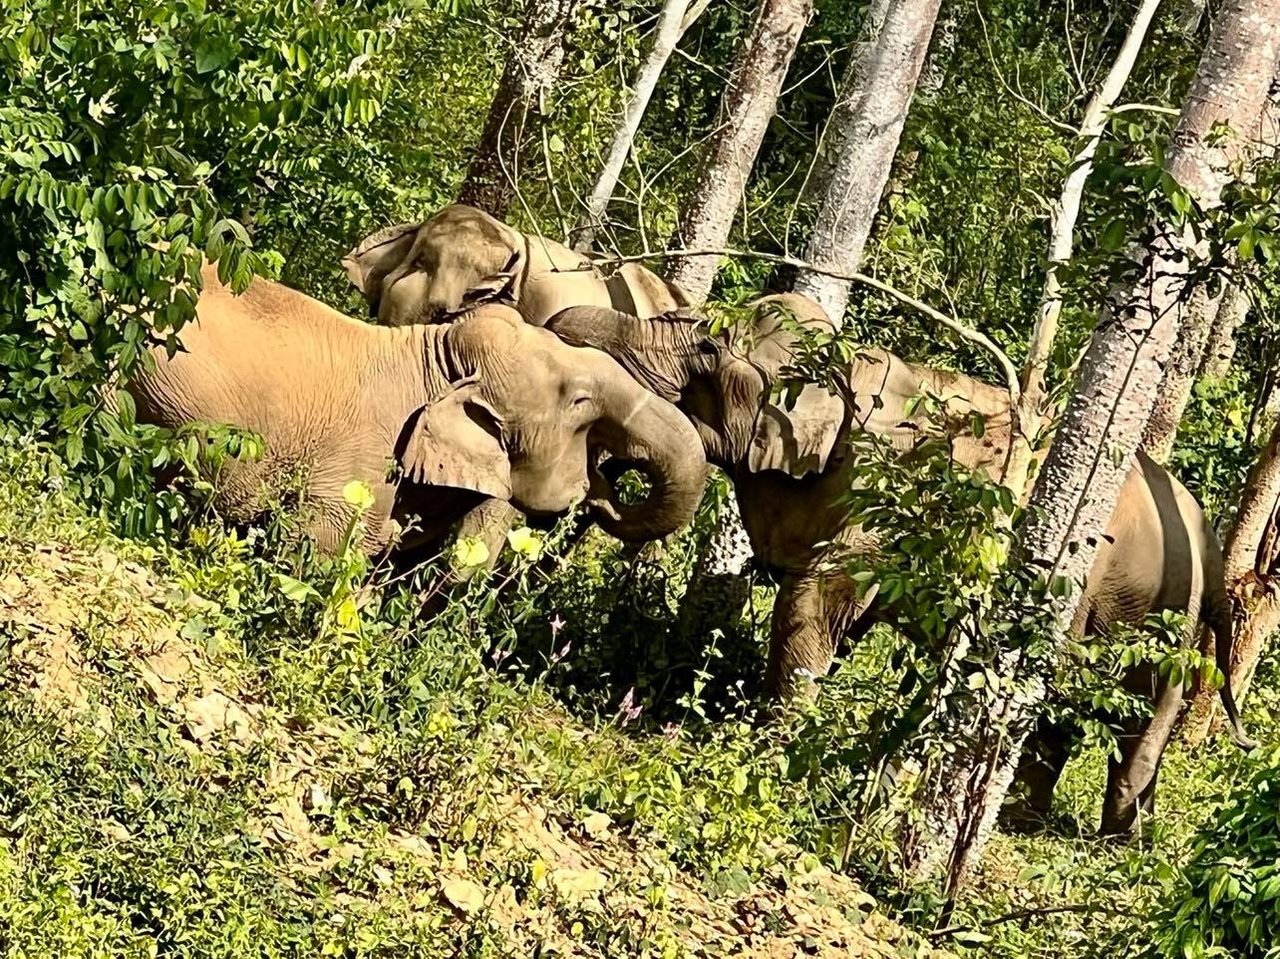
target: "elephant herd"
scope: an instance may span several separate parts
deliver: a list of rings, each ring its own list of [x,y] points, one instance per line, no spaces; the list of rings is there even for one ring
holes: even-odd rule
[[[840,372],[836,391],[807,383],[784,404],[775,396],[797,341],[796,327],[830,328],[818,305],[795,294],[766,297],[755,303],[752,322],[711,336],[682,291],[635,263],[606,276],[587,258],[545,237],[524,234],[476,209],[454,204],[422,223],[392,227],[370,236],[343,259],[348,275],[369,302],[372,324],[354,320],[294,290],[260,278],[235,297],[206,266],[195,319],[179,332],[180,351],[154,350],[155,365],[129,384],[141,420],[175,428],[194,422],[234,424],[263,436],[266,455],[221,468],[215,504],[234,521],[250,521],[288,490],[298,494],[304,526],[323,550],[336,548],[354,513],[342,490],[356,479],[375,493],[363,525],[367,552],[425,555],[458,527],[499,542],[516,510],[552,517],[585,500],[592,518],[609,534],[631,542],[663,538],[691,521],[711,463],[731,476],[753,552],[780,580],[772,618],[766,687],[774,698],[792,695],[829,670],[839,641],[853,642],[892,610],[854,584],[832,557],[877,549],[877,539],[849,520],[842,500],[859,467],[847,441],[854,431],[870,432],[905,450],[939,422],[912,400],[923,392],[940,399],[954,460],[999,481],[1017,436],[1006,391],[962,375],[916,366],[882,350],[859,351]],[[1214,632],[1218,665],[1227,676],[1232,634],[1219,545],[1195,498],[1158,464],[1138,456],[1085,587],[1076,634],[1100,634],[1116,624],[1141,625],[1150,612],[1176,608]],[[1124,684],[1152,701],[1152,716],[1125,721],[1110,767],[1102,831],[1126,833],[1151,805],[1160,761],[1183,704],[1183,690],[1136,666]],[[1072,732],[1043,722],[1020,768],[1022,812],[1043,816],[1068,755]],[[625,503],[612,487],[605,458],[644,473],[652,488],[641,503]],[[1228,684],[1220,691],[1237,743],[1247,745]]]

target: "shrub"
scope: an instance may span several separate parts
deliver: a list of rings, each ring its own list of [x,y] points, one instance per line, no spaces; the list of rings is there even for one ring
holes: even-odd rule
[[[1273,957],[1280,954],[1280,749],[1259,760],[1250,779],[1229,795],[1213,822],[1194,839],[1188,863],[1181,870],[1181,892],[1152,919],[1152,946],[1146,955],[1174,959],[1199,959],[1212,956]]]

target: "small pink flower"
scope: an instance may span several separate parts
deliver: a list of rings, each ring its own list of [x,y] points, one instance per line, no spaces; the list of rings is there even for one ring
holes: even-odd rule
[[[494,665],[496,667],[500,666],[501,664],[511,653],[507,650],[499,647],[494,649],[491,654]]]
[[[667,722],[662,728],[663,735],[666,740],[672,742],[676,741],[679,735],[679,727],[673,722]]]
[[[561,661],[570,652],[571,646],[571,642],[566,642],[561,649],[553,653],[550,659],[551,664],[555,664]]]
[[[566,622],[560,617],[558,613],[555,613],[549,623],[553,638],[557,635],[566,624]]]
[[[642,712],[643,705],[635,703],[634,687],[630,687],[624,696],[620,704],[619,713],[623,726],[636,720]]]

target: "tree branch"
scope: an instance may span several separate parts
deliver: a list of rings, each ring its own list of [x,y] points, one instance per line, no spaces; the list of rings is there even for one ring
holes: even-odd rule
[[[1055,914],[1072,913],[1092,914],[1097,913],[1120,916],[1130,916],[1137,915],[1131,911],[1091,904],[1070,904],[1061,906],[1027,908],[981,921],[975,925],[956,924],[932,931],[925,936],[928,940],[933,941],[956,933],[988,928],[1001,924],[1022,919]]]
[[[870,287],[886,294],[951,330],[962,338],[983,348],[993,356],[1001,368],[1011,399],[1016,409],[1021,397],[1017,368],[1003,350],[982,332],[966,325],[913,296],[869,275],[856,271],[841,271],[825,268],[794,256],[728,248],[713,249],[676,249],[663,252],[598,258],[593,261],[597,265],[617,265],[654,259],[706,256],[725,256],[763,261],[792,267]]]

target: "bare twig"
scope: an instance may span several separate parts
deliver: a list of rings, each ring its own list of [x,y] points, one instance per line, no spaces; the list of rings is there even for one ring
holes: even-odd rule
[[[1017,369],[1005,352],[982,332],[966,325],[913,296],[869,275],[855,271],[844,272],[825,268],[794,256],[728,248],[712,249],[678,249],[625,256],[606,257],[595,260],[595,265],[617,265],[654,259],[694,257],[699,256],[725,256],[756,260],[784,265],[868,286],[890,296],[951,330],[961,337],[984,348],[996,359],[1004,375],[1008,392],[1016,408],[1021,396]]]
[[[998,66],[987,28],[986,20],[982,13],[981,4],[977,4],[976,9],[993,72],[1000,83],[1010,95],[1030,109],[1046,122],[1062,131],[1074,136],[1078,135],[1079,131],[1070,124],[1056,118],[1049,114],[1045,108],[1028,98],[1010,84]]]
[[[1093,904],[1068,904],[1068,905],[1022,909],[1003,915],[984,920],[974,925],[954,924],[928,933],[926,939],[936,940],[956,933],[988,928],[1008,922],[1048,915],[1069,913],[1084,914],[1102,914],[1116,916],[1133,916],[1138,915],[1128,910]]]

